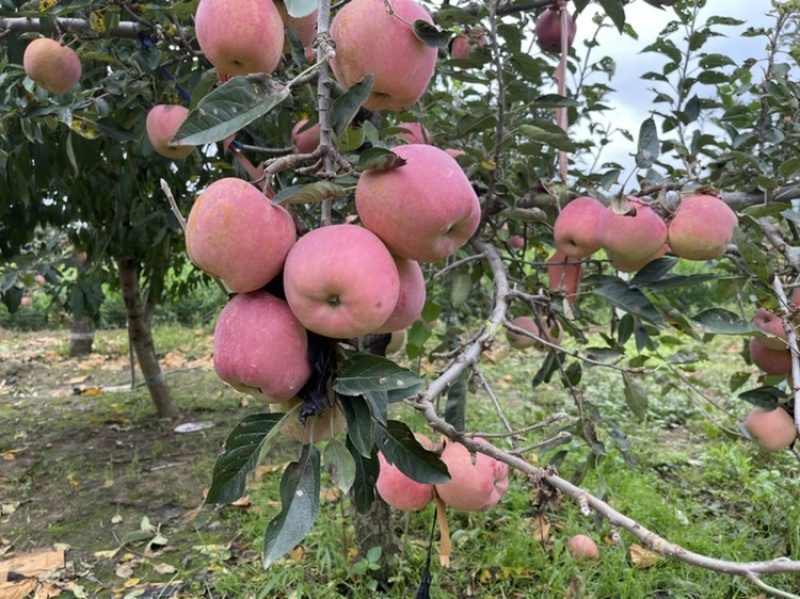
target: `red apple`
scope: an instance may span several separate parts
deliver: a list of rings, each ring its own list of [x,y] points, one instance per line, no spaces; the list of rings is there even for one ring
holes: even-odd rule
[[[169,142],[173,139],[178,129],[185,119],[189,111],[186,107],[178,105],[168,105],[160,104],[153,107],[148,113],[146,120],[146,133],[151,144],[157,153],[168,158],[175,159],[183,158],[191,154],[194,148],[193,146],[170,146]]]
[[[284,0],[274,0],[274,3],[283,21],[285,28],[292,30],[296,33],[302,46],[307,47],[311,46],[315,39],[317,34],[317,20],[318,10],[316,9],[309,14],[301,17],[294,17],[289,14],[286,6]],[[283,50],[285,52],[290,52],[291,48],[288,38],[285,39]]]
[[[633,264],[650,259],[662,249],[667,240],[667,226],[658,214],[650,207],[640,202],[637,198],[629,197],[628,204],[630,211],[625,214],[616,214],[610,206],[604,209],[599,218],[597,232],[598,239],[611,260],[618,260],[622,263]]]
[[[304,129],[309,119],[302,119],[294,125],[291,136],[293,151],[296,153],[310,153],[318,148],[320,141],[320,128],[318,122]]]
[[[485,46],[488,41],[485,35],[482,34],[482,29],[475,32],[460,33],[455,36],[450,45],[450,52],[451,58],[458,59],[465,59],[469,58],[470,53],[473,47]]]
[[[573,306],[575,302],[582,272],[582,263],[568,260],[564,253],[559,249],[547,260],[548,286],[548,290],[560,290],[565,293],[565,297],[570,306]]]
[[[536,20],[535,29],[537,37],[537,42],[539,46],[543,51],[560,54],[562,45],[561,12],[557,4],[553,4],[547,9],[542,12]],[[569,12],[565,11],[568,35],[567,46],[571,47],[575,37],[576,31],[576,25],[573,18]]]
[[[205,57],[222,73],[227,76],[245,75],[252,73],[273,73],[282,56],[284,43],[284,24],[280,14],[272,0],[237,0],[233,2],[226,0],[201,0],[195,13],[195,32],[198,44]]]
[[[76,85],[80,79],[82,71],[80,60],[74,50],[50,38],[38,38],[29,43],[23,55],[23,65],[26,75],[39,85],[51,93],[60,94],[66,93]]]
[[[314,229],[299,239],[287,256],[284,271],[284,287],[288,303],[300,322],[308,329],[325,336],[335,338],[351,338],[371,333],[383,325],[391,315],[398,301],[400,290],[400,277],[393,257],[378,237],[366,229],[356,225],[340,224]]]
[[[787,350],[787,336],[784,328],[782,319],[772,312],[760,306],[753,317],[752,321],[767,334],[763,336],[758,336],[758,340],[764,347],[773,350]]]
[[[418,262],[400,257],[394,257],[399,276],[400,286],[398,299],[392,314],[379,328],[375,329],[374,333],[388,333],[404,329],[418,320],[426,300],[426,285],[424,276]]]
[[[683,199],[669,224],[668,231],[668,240],[670,248],[677,256],[692,260],[710,260],[722,256],[731,240],[738,218],[734,211],[718,197],[707,195],[692,195]]]
[[[221,279],[232,291],[247,292],[259,289],[275,277],[283,267],[284,261],[296,238],[295,224],[291,216],[284,208],[274,205],[254,186],[241,179],[229,177],[214,182],[198,196],[187,219],[186,234],[186,246],[190,259],[202,270]]]
[[[606,210],[606,206],[596,199],[588,196],[582,196],[571,201],[561,210],[554,223],[553,235],[556,247],[565,255],[570,258],[581,259],[589,256],[600,249],[601,245],[597,232],[598,223],[602,213]]]
[[[277,403],[287,401],[297,394],[310,377],[312,371],[307,356],[307,340],[306,331],[291,311],[287,303],[264,291],[235,295],[222,310],[215,325],[213,347],[213,363],[216,372],[221,379],[239,391],[246,392],[267,403]]]
[[[474,511],[484,510],[494,505],[502,498],[508,487],[508,468],[506,464],[482,453],[475,453],[474,458],[463,444],[452,442],[447,443],[441,455],[442,461],[446,464],[451,478],[450,482],[435,485],[436,492],[445,504],[457,510]],[[483,439],[476,437],[475,442],[486,443]]]
[[[397,123],[396,127],[407,130],[398,134],[398,136],[410,144],[430,144],[430,135],[427,130],[423,127],[421,123],[415,122],[402,122]]]
[[[582,534],[576,534],[569,539],[566,544],[566,549],[573,558],[591,561],[595,561],[599,559],[599,550],[596,544],[592,538]]]
[[[563,336],[563,327],[559,321],[551,317],[540,317],[545,328],[544,332],[534,319],[528,316],[518,316],[512,320],[510,324],[526,331],[556,345],[560,343]],[[515,349],[526,349],[532,347],[539,349],[550,349],[532,337],[506,329],[506,337],[509,345]]]
[[[387,462],[382,452],[378,451],[379,465],[379,475],[375,485],[376,491],[385,502],[395,508],[406,511],[414,511],[422,509],[433,499],[433,485],[419,482],[412,479],[399,470],[395,465]],[[423,435],[415,433],[415,437],[425,449],[432,449],[434,443]]]
[[[791,370],[791,357],[788,349],[776,350],[772,350],[767,348],[761,343],[761,339],[757,337],[751,337],[749,343],[749,350],[752,363],[766,374],[788,374]]]
[[[640,260],[631,261],[622,259],[614,256],[610,256],[610,264],[617,270],[630,273],[638,271],[651,262],[663,256],[669,248],[666,242],[656,253]]]
[[[336,45],[336,56],[331,62],[331,67],[336,78],[344,87],[349,87],[370,73],[374,76],[371,94],[364,104],[366,109],[399,111],[409,107],[422,96],[433,74],[437,55],[436,48],[426,45],[415,36],[411,24],[418,19],[432,24],[433,20],[427,11],[413,0],[393,0],[391,5],[395,15],[388,14],[383,0],[352,0],[341,8],[332,21],[330,33]]]
[[[357,183],[355,194],[356,209],[362,223],[381,238],[394,254],[422,262],[436,262],[450,256],[476,232],[480,219],[480,204],[470,182],[457,162],[441,149],[425,144],[411,144],[392,148],[395,153],[406,160],[406,165],[386,171],[371,170],[364,173]]]
[[[745,421],[745,427],[753,440],[764,450],[772,451],[784,449],[792,445],[798,434],[797,427],[792,416],[783,408],[779,406],[771,410],[762,407],[754,406],[749,413]]]

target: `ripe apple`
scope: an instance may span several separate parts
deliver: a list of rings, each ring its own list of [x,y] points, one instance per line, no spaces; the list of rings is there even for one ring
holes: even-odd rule
[[[296,153],[310,153],[318,148],[320,141],[320,128],[318,122],[304,129],[303,128],[308,123],[308,119],[302,119],[294,125],[291,135],[293,151]]]
[[[784,449],[792,445],[798,434],[797,428],[792,416],[785,409],[780,406],[770,410],[755,405],[748,414],[745,421],[745,427],[750,436],[762,449],[770,451]]]
[[[759,307],[752,319],[753,323],[760,327],[767,335],[762,336],[758,336],[759,342],[766,348],[773,350],[785,350],[787,347],[787,336],[784,328],[782,319],[778,316],[765,308]]]
[[[658,214],[651,208],[632,197],[628,197],[628,204],[631,212],[622,215],[614,213],[610,205],[599,216],[597,232],[598,239],[611,260],[618,260],[622,263],[633,264],[640,262],[646,259],[652,260],[654,255],[661,250],[667,240],[667,226]]]
[[[176,132],[184,120],[189,111],[186,107],[178,105],[168,105],[160,104],[153,107],[148,113],[146,120],[146,133],[151,144],[157,153],[168,158],[175,159],[183,158],[191,154],[194,148],[193,146],[170,146],[169,142],[174,138]]]
[[[692,260],[710,260],[722,256],[731,240],[738,218],[734,211],[719,198],[709,195],[690,195],[682,200],[668,226],[668,242],[671,249],[677,256]]]
[[[545,327],[544,331],[540,328],[534,319],[528,316],[518,316],[511,321],[511,324],[519,328],[527,331],[554,344],[559,344],[563,336],[563,327],[559,321],[550,317],[543,318],[543,323]],[[530,347],[534,347],[538,349],[547,349],[548,347],[531,337],[506,329],[506,337],[509,344],[515,349],[526,349]]]
[[[454,159],[466,154],[467,153],[463,150],[455,148],[446,148],[444,151],[450,156]]]
[[[404,511],[414,511],[422,509],[433,499],[433,485],[419,482],[412,479],[402,472],[393,464],[389,464],[380,450],[378,454],[379,464],[379,475],[375,485],[376,490],[382,499],[391,506]],[[432,449],[433,444],[430,439],[423,435],[415,433],[415,437],[420,444],[427,449]]]
[[[669,248],[666,242],[656,253],[641,260],[631,261],[626,260],[610,255],[610,264],[617,270],[624,272],[636,272],[640,270],[649,263],[663,256]]]
[[[284,24],[280,14],[272,0],[238,0],[231,2],[224,0],[201,0],[195,13],[195,34],[201,50],[211,64],[228,76],[244,75],[252,73],[270,73],[275,70],[282,56],[284,41]]]
[[[566,293],[565,297],[570,306],[573,306],[575,302],[582,272],[582,263],[568,260],[564,253],[559,249],[547,260],[548,286],[548,290],[561,290]]]
[[[280,14],[285,28],[292,30],[296,33],[302,46],[305,47],[310,47],[315,39],[317,34],[317,20],[318,10],[316,9],[308,15],[301,17],[294,17],[289,14],[286,6],[284,0],[274,0],[275,6]],[[283,52],[290,52],[292,48],[287,37],[284,43]]]
[[[287,256],[284,271],[284,290],[291,309],[305,327],[321,335],[333,338],[352,338],[374,332],[386,322],[397,304],[400,292],[400,277],[393,257],[380,239],[367,229],[356,225],[340,224],[314,229],[299,239]]]
[[[282,425],[279,431],[282,435],[293,438],[304,444],[317,443],[337,435],[344,431],[346,427],[346,420],[339,404],[325,408],[320,414],[306,417],[305,426],[300,420],[300,409]],[[284,402],[276,404],[270,404],[269,411],[275,413],[286,413],[303,403],[302,399],[297,396]]]
[[[519,249],[525,249],[525,240],[523,236],[518,234],[512,234],[508,239],[508,243],[512,248]]]
[[[594,541],[591,537],[581,534],[576,534],[569,539],[566,544],[566,549],[573,558],[591,561],[595,561],[599,559],[599,549]]]
[[[557,248],[565,255],[570,258],[581,259],[589,256],[600,249],[601,245],[597,232],[598,222],[602,213],[606,210],[606,206],[596,199],[588,196],[582,196],[570,201],[561,211],[555,220],[553,230],[554,242]]]
[[[418,320],[426,300],[426,282],[419,263],[415,261],[400,257],[394,257],[395,263],[399,276],[400,286],[398,300],[389,318],[379,327],[373,333],[388,333],[404,329]]]
[[[382,239],[394,254],[422,262],[435,262],[446,258],[467,242],[476,231],[480,220],[480,204],[471,183],[455,160],[441,149],[426,144],[411,144],[394,147],[392,151],[407,161],[405,165],[386,171],[371,170],[364,173],[356,184],[355,197],[356,208],[362,223]]]
[[[543,51],[557,54],[561,54],[561,14],[557,4],[553,4],[547,9],[542,12],[536,20],[535,29],[537,37],[537,43]],[[568,30],[568,35],[567,46],[571,47],[576,34],[576,25],[572,16],[568,11],[565,11]]]
[[[396,127],[408,130],[397,134],[400,138],[404,139],[409,144],[430,144],[430,135],[427,130],[423,127],[421,123],[415,122],[401,122],[397,123]]]
[[[307,336],[306,331],[291,311],[286,302],[264,291],[234,295],[220,313],[215,326],[213,346],[213,363],[215,371],[221,379],[239,391],[247,393],[266,403],[277,403],[287,401],[297,394],[310,377],[312,371],[307,356]]]
[[[374,76],[371,94],[362,106],[370,110],[400,111],[410,106],[422,96],[433,74],[437,56],[436,48],[426,45],[416,37],[410,24],[417,20],[423,20],[432,24],[433,20],[427,11],[413,0],[392,0],[392,8],[396,15],[388,14],[383,0],[352,0],[341,8],[332,21],[330,34],[336,45],[336,56],[331,62],[331,68],[337,80],[345,87],[349,87],[370,73]]]
[[[283,207],[274,205],[254,186],[241,179],[229,177],[212,182],[197,198],[189,214],[186,229],[186,246],[189,257],[202,270],[221,279],[234,292],[248,292],[258,289],[270,281],[281,271],[286,257],[296,238],[296,230],[292,217]]]
[[[749,350],[752,363],[766,374],[788,374],[791,370],[791,357],[788,349],[776,350],[772,350],[765,347],[762,343],[760,337],[751,337],[749,343]]]
[[[473,46],[485,46],[488,41],[485,35],[478,33],[468,32],[470,33],[460,33],[455,36],[450,45],[450,57],[456,59],[468,59]]]
[[[68,91],[76,85],[80,79],[82,71],[81,62],[74,50],[50,38],[36,38],[26,48],[23,55],[23,65],[26,75],[43,88],[52,93],[62,94]]]
[[[448,441],[441,455],[442,461],[446,464],[451,478],[450,482],[435,485],[436,492],[445,504],[457,510],[474,511],[484,510],[496,504],[502,497],[508,486],[508,465],[482,453],[476,453],[474,458],[463,444]],[[474,437],[475,442],[486,443],[481,437]]]

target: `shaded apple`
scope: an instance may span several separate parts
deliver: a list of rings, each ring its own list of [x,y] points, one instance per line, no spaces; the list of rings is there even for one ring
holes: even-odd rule
[[[304,425],[300,420],[300,409],[295,407],[304,402],[298,396],[281,403],[269,405],[269,411],[275,413],[286,413],[294,409],[295,413],[282,425],[279,431],[282,435],[295,439],[303,444],[316,443],[326,440],[343,432],[346,427],[346,419],[339,405],[329,406],[318,414],[306,417]]]
[[[310,377],[311,371],[307,356],[307,336],[306,331],[291,311],[286,302],[264,291],[256,291],[251,293],[234,295],[222,310],[215,325],[213,347],[213,364],[218,377],[239,391],[249,393],[261,401],[275,403],[287,401],[297,394]]]
[[[189,213],[186,229],[186,246],[189,257],[202,270],[221,279],[233,292],[248,292],[258,289],[270,281],[281,271],[285,259],[296,238],[295,226],[291,216],[283,207],[274,205],[254,186],[241,179],[229,177],[216,181],[207,187],[197,198]]]
[[[170,159],[181,159],[191,154],[194,148],[193,146],[170,146],[169,142],[173,139],[178,129],[185,119],[189,111],[186,107],[178,105],[168,105],[160,104],[153,107],[148,113],[146,120],[146,133],[151,144],[157,153]]]
[[[374,333],[388,333],[404,329],[418,320],[426,300],[426,282],[419,263],[413,260],[399,257],[394,257],[395,262],[399,276],[400,285],[398,299],[394,309],[389,317],[381,326],[374,330]]]
[[[314,229],[299,239],[287,256],[284,271],[284,288],[288,302],[296,316],[305,327],[321,335],[334,338],[351,338],[371,333],[383,325],[393,312],[400,294],[400,277],[393,257],[381,240],[370,231],[357,225],[339,224]]]
[[[348,88],[368,74],[374,76],[372,90],[363,106],[370,110],[400,111],[410,106],[422,96],[433,74],[437,55],[436,48],[426,45],[415,36],[411,24],[418,19],[432,24],[433,20],[427,11],[413,0],[392,0],[392,8],[396,15],[388,14],[383,0],[352,0],[341,8],[332,21],[330,33],[336,45],[336,56],[331,62],[331,68],[338,82]]]
[[[606,206],[597,199],[583,195],[567,203],[555,219],[553,233],[555,246],[567,257],[575,259],[581,259],[589,256],[601,248],[601,243],[597,233],[597,229],[601,214],[606,210]]]
[[[508,487],[508,465],[482,453],[475,453],[474,458],[463,444],[451,441],[447,443],[440,457],[447,467],[451,478],[451,482],[435,485],[436,492],[445,504],[457,510],[472,511],[484,510],[494,505],[502,498]],[[476,436],[474,440],[480,443],[486,443],[482,438]]]
[[[389,170],[369,170],[360,177],[355,190],[356,209],[362,223],[382,239],[394,254],[422,262],[434,262],[445,259],[466,243],[477,230],[480,219],[480,204],[471,183],[455,160],[441,149],[426,144],[410,144],[394,147],[392,151],[407,161],[405,165]]]
[[[752,363],[766,374],[788,374],[791,370],[791,357],[788,349],[774,350],[766,348],[762,343],[760,338],[755,337],[751,337],[749,343],[749,352]]]
[[[23,56],[23,65],[26,75],[40,86],[51,93],[62,94],[73,88],[81,78],[82,69],[80,60],[74,50],[50,38],[36,38],[26,47]]]
[[[485,35],[480,30],[475,32],[463,32],[456,35],[450,43],[450,57],[456,59],[465,59],[469,58],[472,48],[477,47],[485,46],[488,41]]]
[[[406,129],[396,135],[410,144],[430,144],[430,135],[427,130],[423,127],[421,123],[415,122],[401,122],[396,124],[396,128]]]
[[[599,216],[597,234],[601,245],[606,251],[610,259],[626,264],[635,264],[645,260],[649,260],[662,249],[667,240],[667,226],[658,214],[650,207],[640,202],[636,198],[628,197],[628,204],[629,211],[625,214],[616,214],[609,205]]]
[[[307,127],[308,119],[302,119],[294,125],[291,135],[293,152],[298,153],[310,153],[318,148],[320,141],[320,127],[317,122]]]
[[[680,257],[692,260],[708,260],[717,258],[723,255],[732,238],[734,228],[738,222],[738,218],[734,211],[719,198],[709,195],[690,195],[681,201],[668,226],[668,243],[674,254]]]
[[[424,508],[433,498],[433,485],[416,481],[409,477],[393,464],[389,464],[380,450],[378,454],[379,464],[379,474],[375,486],[377,492],[386,503],[395,508],[405,511],[414,511]],[[434,447],[431,440],[423,435],[416,433],[413,435],[423,447],[430,450]]]
[[[562,45],[561,12],[557,4],[553,4],[542,12],[537,19],[535,24],[535,28],[537,39],[537,43],[542,50],[551,53],[560,54]],[[568,37],[567,42],[567,47],[571,47],[573,43],[576,33],[576,25],[572,16],[569,12],[565,10]]]
[[[511,325],[515,326],[554,344],[559,344],[563,336],[563,327],[557,319],[550,317],[541,317],[544,330],[539,326],[534,318],[527,316],[518,316],[509,322]],[[550,349],[535,338],[506,329],[506,338],[510,345],[515,349],[526,349],[532,347],[539,349]]]
[[[773,451],[787,448],[793,444],[798,434],[796,425],[791,415],[783,408],[779,406],[770,410],[755,405],[749,412],[744,424],[747,431],[755,442],[764,450]]]
[[[273,73],[282,56],[284,44],[284,24],[280,14],[272,0],[237,0],[233,3],[226,0],[201,0],[195,14],[195,32],[198,44],[208,61],[227,77],[257,73]]]
[[[561,250],[557,250],[547,261],[548,289],[555,291],[557,290],[563,292],[568,303],[573,306],[576,300],[582,272],[582,262],[574,261],[568,259]]]
[[[294,17],[289,14],[286,6],[284,0],[274,0],[274,3],[282,19],[285,28],[292,30],[297,36],[300,42],[303,47],[310,47],[316,38],[317,30],[317,20],[318,10],[316,9],[309,14],[301,17]],[[284,43],[283,52],[291,52],[291,46],[287,37]]]
[[[665,255],[669,248],[666,242],[656,253],[640,260],[629,261],[610,254],[609,255],[611,265],[617,270],[630,273],[639,271],[651,262]]]
[[[759,341],[765,348],[772,350],[787,350],[787,336],[784,328],[782,319],[777,315],[763,307],[759,307],[754,315],[752,319],[753,323],[763,330],[767,335],[757,337]]]

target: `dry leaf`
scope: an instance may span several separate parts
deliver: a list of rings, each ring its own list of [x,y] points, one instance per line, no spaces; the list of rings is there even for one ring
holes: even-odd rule
[[[304,549],[302,545],[298,545],[291,550],[287,554],[287,559],[298,562],[303,561],[305,557],[305,553]]]
[[[0,562],[0,598],[5,599],[20,599],[27,596],[38,586],[42,593],[51,593],[51,594],[36,594],[35,597],[56,597],[61,591],[56,586],[57,594],[52,594],[52,584],[41,584],[38,579],[46,577],[52,572],[65,567],[65,554],[63,549],[36,552],[14,557]],[[11,571],[24,578],[17,581],[8,581],[8,575]]]
[[[90,377],[90,375],[84,375],[82,376],[74,377],[68,380],[68,384],[73,385],[79,385],[86,382]]]
[[[547,544],[550,539],[551,524],[548,518],[544,514],[540,514],[530,519],[533,530],[533,537],[539,544]]]
[[[434,499],[435,503],[437,524],[440,530],[439,549],[439,557],[440,565],[445,568],[449,568],[451,551],[452,548],[447,517],[447,509],[445,503],[434,492]]]
[[[162,562],[154,566],[153,569],[156,572],[163,575],[169,575],[174,574],[178,569],[167,563]]]
[[[119,564],[115,570],[116,577],[122,578],[127,580],[131,578],[133,574],[133,568],[128,564]]]
[[[230,503],[229,505],[236,507],[242,508],[246,508],[250,507],[251,503],[249,496],[250,495],[246,495]]]
[[[630,557],[632,565],[636,568],[641,569],[647,568],[653,565],[658,559],[660,555],[637,544],[630,544],[629,549]]]
[[[337,501],[341,496],[341,491],[338,487],[322,488],[320,494],[320,499],[322,503],[327,503]]]

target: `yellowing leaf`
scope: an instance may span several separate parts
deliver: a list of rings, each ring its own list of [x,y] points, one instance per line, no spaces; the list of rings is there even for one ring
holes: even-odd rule
[[[67,480],[70,485],[71,486],[76,487],[74,486],[79,486],[80,482],[76,479],[74,475],[70,474],[69,476],[68,474]]]
[[[450,536],[445,503],[434,492],[434,499],[435,503],[437,524],[440,530],[439,549],[439,557],[440,565],[445,568],[449,568],[451,549],[452,548]]]
[[[92,11],[90,14],[90,23],[91,27],[94,31],[103,32],[105,31],[105,25],[103,17],[98,11]]]

